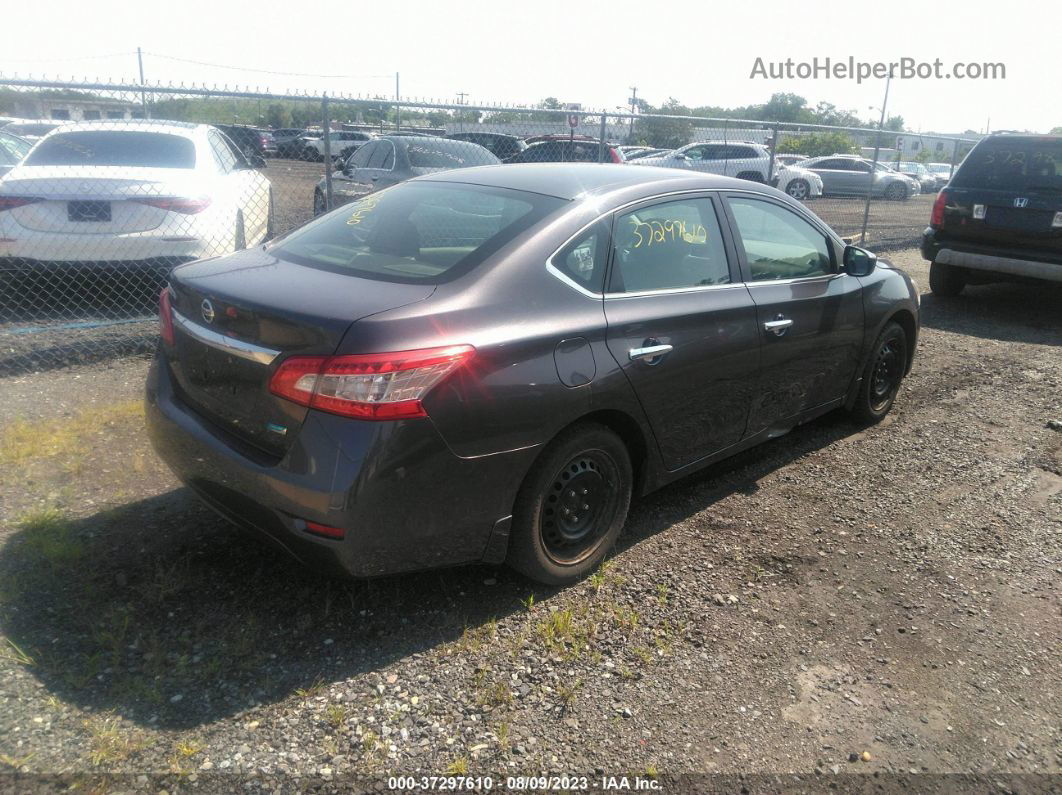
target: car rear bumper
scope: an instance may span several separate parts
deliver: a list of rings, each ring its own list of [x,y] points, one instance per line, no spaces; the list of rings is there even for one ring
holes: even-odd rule
[[[927,230],[923,237],[921,250],[923,257],[932,262],[956,266],[972,270],[1009,276],[1062,282],[1062,256],[1052,256],[1037,252],[1023,252],[955,241],[940,241],[933,230]]]
[[[267,460],[239,444],[180,400],[174,389],[168,366],[157,358],[151,367],[146,390],[146,415],[150,438],[161,459],[208,505],[237,525],[261,533],[308,566],[365,577],[479,561],[502,562],[507,545],[508,523],[517,489],[537,450],[531,449],[473,458],[455,456],[429,419],[389,423],[363,422],[311,410],[283,460]],[[338,541],[307,532],[306,520],[345,530],[345,537]]]
[[[53,234],[26,230],[10,232],[10,240],[0,242],[0,259],[12,260],[16,259],[49,262],[103,262],[140,261],[158,258],[179,258],[188,261],[227,252],[232,248],[231,240],[210,240],[193,234],[158,231],[104,235],[96,234]]]

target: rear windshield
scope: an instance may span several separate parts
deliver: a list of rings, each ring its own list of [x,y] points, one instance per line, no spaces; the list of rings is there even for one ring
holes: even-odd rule
[[[413,283],[436,283],[447,281],[477,265],[519,234],[567,202],[538,194],[452,183],[428,183],[406,182],[337,209],[287,236],[273,251],[282,258],[301,264],[378,280]]]
[[[6,131],[18,135],[22,135],[43,136],[57,127],[57,124],[35,123],[12,123],[3,128]]]
[[[458,141],[416,142],[407,144],[407,152],[411,168],[456,168],[498,164],[498,159],[487,150],[477,144]]]
[[[96,130],[59,133],[41,141],[25,160],[25,165],[46,166],[113,166],[193,169],[196,161],[194,144],[190,139],[170,134],[119,130]]]
[[[955,187],[977,187],[1022,190],[1041,190],[1062,191],[1062,139],[1044,139],[1038,140],[1020,139],[1008,140],[1004,139],[978,144],[964,160],[952,182]]]

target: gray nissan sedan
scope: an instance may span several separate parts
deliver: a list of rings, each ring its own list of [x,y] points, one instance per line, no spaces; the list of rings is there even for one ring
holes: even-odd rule
[[[917,291],[907,275],[842,240],[803,205],[764,185],[676,169],[572,163],[470,167],[413,179],[343,206],[269,244],[176,268],[161,298],[161,343],[147,383],[148,426],[156,449],[183,481],[223,516],[263,534],[308,565],[364,576],[472,562],[508,563],[535,580],[553,584],[572,583],[598,566],[624,525],[631,499],[839,407],[870,424],[887,414],[912,363],[919,328]]]

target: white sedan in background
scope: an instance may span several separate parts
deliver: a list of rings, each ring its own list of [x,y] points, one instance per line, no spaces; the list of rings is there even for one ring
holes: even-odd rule
[[[250,162],[220,131],[207,125],[140,120],[132,122],[87,122],[64,124],[40,140],[25,158],[0,181],[0,269],[15,270],[38,263],[102,265],[117,266],[138,263],[167,266],[231,252],[266,241],[274,232],[270,182],[254,168],[265,162]]]
[[[774,184],[778,189],[786,193],[793,198],[801,201],[821,196],[823,189],[823,183],[821,177],[810,170],[802,168],[798,165],[782,166],[776,164]]]

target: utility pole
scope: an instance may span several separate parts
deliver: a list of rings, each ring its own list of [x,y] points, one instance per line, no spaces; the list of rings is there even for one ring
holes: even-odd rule
[[[401,112],[400,107],[398,104],[400,95],[399,82],[399,73],[395,72],[395,80],[396,124],[396,132],[400,131],[401,117]]]
[[[457,92],[456,95],[458,98],[458,104],[467,104],[464,99],[469,95],[465,92]]]
[[[631,92],[630,103],[630,108],[631,114],[628,139],[628,144],[632,144],[634,141],[633,136],[634,120],[634,116],[636,109],[637,87],[633,86],[629,88]]]
[[[881,137],[886,116],[886,112],[891,76],[891,69],[886,81],[885,94],[882,107],[873,159],[872,167],[870,171],[863,221],[859,245],[863,245],[865,241],[871,200],[876,173],[876,167],[880,153]]]
[[[142,88],[144,84],[144,71],[143,67],[142,50],[138,46],[137,51],[140,84]],[[144,90],[141,90],[141,103],[145,118],[149,117]]]

